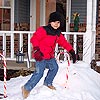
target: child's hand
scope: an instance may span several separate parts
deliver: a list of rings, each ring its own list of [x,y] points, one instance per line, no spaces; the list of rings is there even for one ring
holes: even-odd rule
[[[71,54],[73,61],[74,64],[76,61],[76,55],[74,50],[73,49],[68,52]]]
[[[35,47],[33,48],[34,50],[34,57],[36,61],[40,61],[43,60],[43,53],[41,52],[39,47]]]

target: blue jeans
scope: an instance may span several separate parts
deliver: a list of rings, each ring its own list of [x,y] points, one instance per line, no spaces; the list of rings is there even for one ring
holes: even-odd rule
[[[29,91],[31,91],[33,89],[43,76],[43,75],[45,68],[48,68],[49,69],[46,78],[45,76],[44,85],[48,86],[52,85],[53,80],[58,71],[58,64],[57,64],[55,59],[53,58],[54,59],[47,60],[37,61],[35,65],[36,69],[33,73],[33,74],[26,84],[24,86],[25,89]]]

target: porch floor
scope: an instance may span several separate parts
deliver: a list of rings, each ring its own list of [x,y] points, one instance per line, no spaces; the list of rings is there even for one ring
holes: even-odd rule
[[[7,62],[6,60],[7,66],[6,65],[7,69],[17,70],[21,70],[21,69],[25,70],[29,70],[33,71],[35,67],[34,66],[34,62],[32,62],[30,68],[27,67],[27,63],[26,62],[22,63],[16,63],[16,61],[7,60]],[[3,64],[0,63],[0,68],[3,69]]]

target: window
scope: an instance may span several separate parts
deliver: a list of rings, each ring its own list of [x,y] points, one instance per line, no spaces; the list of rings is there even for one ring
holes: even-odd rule
[[[10,30],[11,20],[11,16],[10,18],[11,14],[11,6],[10,8],[11,4],[10,5],[11,1],[12,0],[0,0],[0,30],[5,30],[6,31]]]
[[[0,8],[0,30],[6,30],[6,31],[10,30],[10,9],[4,9]]]

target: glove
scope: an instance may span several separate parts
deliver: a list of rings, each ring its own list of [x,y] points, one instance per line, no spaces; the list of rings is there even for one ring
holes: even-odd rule
[[[34,50],[34,57],[36,61],[40,61],[43,60],[43,53],[41,52],[39,47],[35,47],[33,48]]]
[[[73,61],[74,64],[76,61],[76,55],[74,50],[72,49],[68,52],[71,54]]]

